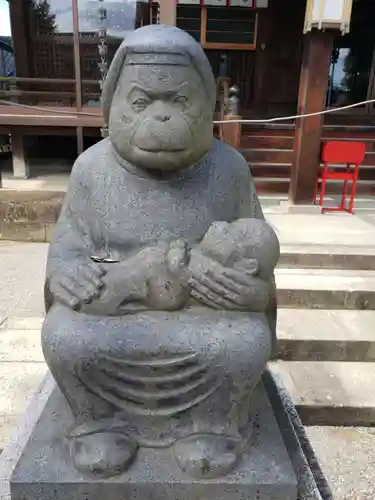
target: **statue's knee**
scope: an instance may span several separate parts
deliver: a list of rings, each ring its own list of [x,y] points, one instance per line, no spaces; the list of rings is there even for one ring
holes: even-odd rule
[[[232,353],[234,360],[240,369],[241,363],[248,364],[262,365],[266,363],[270,356],[272,348],[272,334],[266,320],[259,316],[246,323],[245,323],[236,328],[235,324],[226,332],[226,341],[228,352]]]
[[[58,363],[59,364],[65,363],[69,365],[83,358],[82,346],[85,344],[80,341],[82,334],[76,323],[68,316],[61,318],[60,315],[56,315],[55,311],[51,310],[44,323],[41,334],[41,340],[43,353],[46,360],[49,365]]]

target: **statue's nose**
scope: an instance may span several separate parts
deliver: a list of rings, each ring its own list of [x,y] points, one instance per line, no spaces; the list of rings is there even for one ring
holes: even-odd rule
[[[163,114],[159,114],[155,116],[155,119],[158,121],[162,122],[166,122],[170,120],[170,116],[168,115]]]

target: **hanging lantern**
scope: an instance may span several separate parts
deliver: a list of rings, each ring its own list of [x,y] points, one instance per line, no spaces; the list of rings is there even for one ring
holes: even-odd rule
[[[343,35],[349,32],[351,15],[353,0],[308,0],[307,3],[306,13],[304,29],[304,33],[310,31],[314,28],[321,29],[340,29]]]

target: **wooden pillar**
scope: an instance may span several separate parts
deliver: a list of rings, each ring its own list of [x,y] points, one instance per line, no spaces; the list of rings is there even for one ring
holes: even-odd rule
[[[328,84],[329,71],[333,44],[333,32],[314,30],[305,35],[304,42],[298,104],[298,114],[306,114],[318,112],[324,110],[326,91]],[[323,119],[322,115],[297,120],[296,126],[294,152],[291,175],[289,198],[293,204],[303,204],[312,203],[316,178],[319,166]]]
[[[242,127],[238,120],[241,120],[242,118],[239,113],[240,102],[239,95],[239,88],[236,86],[234,86],[229,89],[225,112],[223,118],[226,121],[230,120],[234,122],[232,123],[221,124],[221,133],[223,142],[224,142],[236,149],[239,149],[241,140]]]
[[[77,127],[76,131],[77,143],[77,154],[80,155],[83,153],[84,149],[84,140],[83,127]]]
[[[228,123],[222,125],[222,140],[229,145],[238,150],[240,146],[241,136],[241,132],[242,128],[240,123]],[[223,120],[241,120],[243,116],[237,115],[225,115]]]
[[[27,2],[24,0],[13,0],[9,2],[9,8],[12,37],[12,44],[14,52],[14,57],[17,77],[30,77],[29,70],[29,42],[27,38]]]
[[[254,83],[252,110],[255,117],[264,117],[265,105],[267,85],[268,54],[268,47],[271,24],[270,13],[271,5],[266,9],[260,9],[260,12],[256,15],[258,16],[257,29],[257,47],[255,53],[255,60]]]
[[[24,136],[22,132],[18,128],[14,128],[11,132],[12,148],[13,174],[15,178],[23,178],[25,179],[29,177],[29,166],[28,166],[25,154]]]
[[[176,18],[177,4],[176,0],[160,0],[160,24],[164,24],[176,26]]]

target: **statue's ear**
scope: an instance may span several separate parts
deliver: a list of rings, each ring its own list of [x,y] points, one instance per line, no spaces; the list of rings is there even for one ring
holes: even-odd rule
[[[125,61],[126,53],[126,46],[124,42],[123,42],[118,49],[113,59],[108,71],[106,78],[104,82],[102,94],[102,106],[105,123],[107,126],[109,121],[110,110],[113,98],[123,67]]]

